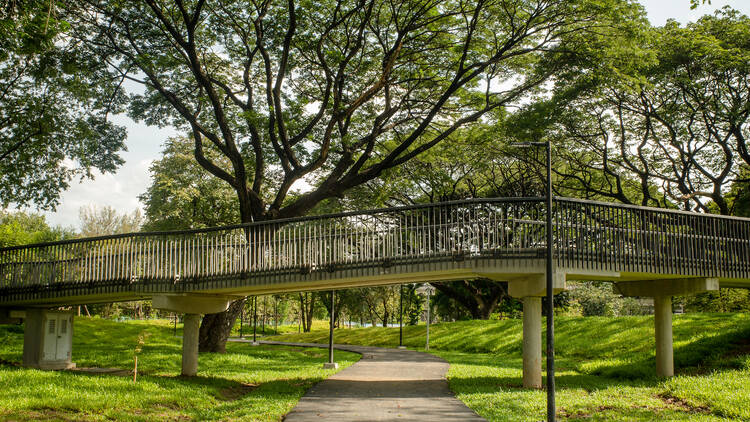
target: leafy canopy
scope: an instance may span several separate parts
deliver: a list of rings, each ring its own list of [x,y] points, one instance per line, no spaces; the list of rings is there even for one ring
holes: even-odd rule
[[[15,205],[35,205],[42,209],[55,209],[61,193],[75,177],[92,177],[92,171],[113,172],[122,162],[118,152],[124,149],[125,130],[107,121],[108,115],[122,111],[123,96],[118,83],[108,75],[100,58],[84,52],[69,36],[70,25],[57,15],[58,2],[43,0],[31,0],[20,2],[8,2],[0,12],[0,206]]]

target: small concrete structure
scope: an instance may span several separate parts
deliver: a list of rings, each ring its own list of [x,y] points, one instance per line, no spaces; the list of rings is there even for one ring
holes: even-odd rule
[[[633,281],[618,282],[614,286],[614,291],[625,296],[654,297],[654,317],[656,360],[656,371],[658,376],[665,377],[670,377],[674,375],[673,340],[672,323],[672,295],[683,295],[696,294],[709,291],[718,291],[720,281],[716,278],[684,278],[684,279]]]
[[[64,311],[52,311],[44,309],[32,308],[25,311],[25,324],[23,358],[23,365],[27,367],[49,370],[71,369],[76,367],[72,360],[73,313]]]

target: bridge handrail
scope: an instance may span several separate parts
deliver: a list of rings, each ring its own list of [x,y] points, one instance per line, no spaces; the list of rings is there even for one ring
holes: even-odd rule
[[[0,292],[32,286],[92,286],[116,282],[128,285],[140,280],[159,280],[170,283],[188,279],[195,283],[223,277],[247,278],[271,272],[276,274],[381,265],[385,266],[457,259],[539,259],[546,252],[545,219],[544,197],[482,198],[261,221],[213,228],[129,233],[0,248]],[[750,219],[568,198],[555,198],[553,207],[555,261],[563,267],[649,274],[657,273],[740,279],[750,279]]]
[[[544,203],[545,197],[514,197],[512,198],[477,198],[429,203],[424,203],[392,207],[385,207],[368,210],[361,210],[305,216],[266,220],[223,226],[178,230],[133,232],[63,240],[11,246],[0,248],[0,253],[14,250],[46,246],[56,246],[87,242],[134,237],[167,236],[206,233],[272,225],[278,225],[299,222],[348,217],[362,215],[370,215],[419,209],[457,205],[485,203]]]

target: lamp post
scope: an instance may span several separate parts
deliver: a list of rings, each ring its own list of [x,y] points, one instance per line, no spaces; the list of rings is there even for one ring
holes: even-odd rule
[[[399,304],[399,344],[398,349],[404,349],[405,347],[403,344],[403,284],[398,285],[400,289]]]
[[[329,327],[329,343],[328,341],[329,355],[328,362],[323,365],[324,369],[338,369],[338,364],[334,362],[334,356],[333,339],[334,335],[335,315],[335,290],[331,290],[330,306]]]
[[[251,344],[255,346],[259,344],[257,340],[257,296],[253,296],[253,309],[254,313],[253,318],[253,340]]]
[[[417,293],[421,294],[426,296],[426,305],[427,309],[426,314],[426,341],[425,350],[429,350],[429,338],[430,316],[430,296],[434,293],[435,289],[433,286],[428,283],[425,283],[417,289]]]
[[[514,143],[509,146],[525,148],[536,147],[543,147],[546,151],[546,240],[547,247],[546,260],[546,345],[547,364],[546,366],[547,378],[547,421],[555,421],[556,409],[555,401],[554,336],[554,328],[553,279],[552,275],[553,261],[553,239],[552,228],[553,224],[552,213],[552,204],[553,196],[552,192],[551,163],[551,145],[549,141],[542,142]]]

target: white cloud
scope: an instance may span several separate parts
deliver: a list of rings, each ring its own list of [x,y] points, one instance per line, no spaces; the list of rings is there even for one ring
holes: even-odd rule
[[[148,170],[152,162],[159,158],[161,147],[168,137],[174,136],[178,133],[172,128],[160,129],[137,123],[124,116],[116,116],[113,122],[123,125],[128,129],[127,152],[121,153],[125,163],[113,174],[102,174],[96,171],[94,179],[73,180],[69,189],[62,194],[60,204],[55,212],[45,212],[49,224],[56,225],[79,227],[78,210],[83,206],[93,205],[102,206],[110,206],[121,212],[130,212],[142,206],[137,197],[145,191],[150,182],[150,175]]]

